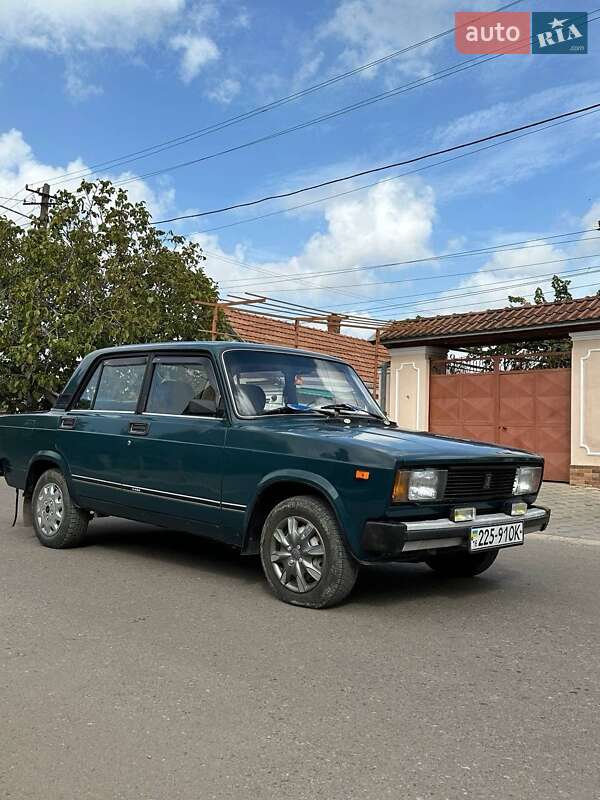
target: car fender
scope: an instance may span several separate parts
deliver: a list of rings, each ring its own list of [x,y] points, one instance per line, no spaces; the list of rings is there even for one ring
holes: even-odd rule
[[[64,458],[58,451],[49,449],[36,452],[32,457],[28,463],[26,473],[26,486],[29,481],[29,477],[34,466],[41,461],[45,461],[54,463],[63,475],[67,484],[70,496],[76,499],[76,495],[71,477],[70,471]]]
[[[244,543],[242,550],[247,551],[251,543],[248,538],[250,525],[254,511],[264,492],[274,485],[292,482],[304,485],[309,489],[315,490],[327,500],[332,508],[345,538],[348,539],[347,532],[349,523],[348,514],[343,500],[335,486],[321,475],[308,471],[302,470],[286,469],[272,472],[264,476],[258,484],[253,502],[247,507],[244,526]]]

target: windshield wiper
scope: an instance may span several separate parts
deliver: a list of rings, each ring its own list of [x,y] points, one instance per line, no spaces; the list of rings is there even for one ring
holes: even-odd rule
[[[306,414],[319,413],[328,417],[332,417],[336,415],[334,409],[327,409],[323,410],[324,407],[308,407],[302,408],[287,404],[285,406],[279,407],[268,411],[264,411],[262,415],[293,414]]]
[[[386,424],[390,424],[388,419],[383,415],[353,406],[351,404],[343,403],[336,403],[334,404],[329,404],[318,407],[320,409],[330,410],[337,412],[347,411],[366,415],[372,418],[383,422]]]

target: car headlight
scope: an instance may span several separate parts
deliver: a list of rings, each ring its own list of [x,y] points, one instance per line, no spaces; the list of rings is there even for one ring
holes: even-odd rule
[[[427,469],[419,469],[415,470],[397,470],[392,495],[392,501],[396,503],[410,501],[436,501],[441,499],[445,489],[447,474],[447,470]]]
[[[535,494],[538,492],[542,477],[542,467],[536,467],[527,466],[517,468],[513,490],[513,495],[518,496],[518,495]]]

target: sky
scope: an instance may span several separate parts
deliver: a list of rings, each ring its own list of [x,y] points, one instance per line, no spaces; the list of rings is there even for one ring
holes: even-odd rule
[[[456,50],[453,34],[411,47],[454,26],[454,11],[490,11],[502,5],[484,0],[455,4],[446,0],[305,0],[301,3],[213,0],[0,0],[0,202],[27,214],[25,184],[50,183],[51,189],[74,188],[87,170],[122,184],[135,200],[145,200],[155,220],[206,211],[291,190],[388,163],[397,162],[600,101],[600,22],[590,22],[588,54],[504,55],[474,66]],[[540,238],[597,228],[600,217],[600,112],[487,147],[472,148],[253,207],[160,225],[192,238],[205,249],[207,272],[218,282],[222,296],[253,292],[329,311],[387,320],[506,306],[508,294],[531,297],[537,284],[547,288],[553,272],[571,280],[575,296],[595,293],[600,287],[600,235],[589,232],[546,240]],[[404,53],[242,121],[234,118],[408,47]],[[548,11],[567,18],[571,4],[532,0],[515,5],[514,11]],[[400,91],[363,107],[311,125],[304,123],[395,89]],[[527,248],[498,251],[500,244],[526,242]],[[579,2],[576,10],[594,12],[593,2]],[[489,252],[465,256],[452,255],[475,248]],[[256,142],[297,125],[300,129]],[[160,153],[154,146],[171,141]]]

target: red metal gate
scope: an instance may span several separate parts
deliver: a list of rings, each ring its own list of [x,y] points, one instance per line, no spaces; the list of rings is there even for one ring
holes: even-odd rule
[[[545,480],[569,482],[570,456],[570,353],[545,353],[519,356],[485,356],[461,359],[436,360],[432,362],[430,386],[429,431],[439,434],[512,446],[541,454],[546,459]]]

